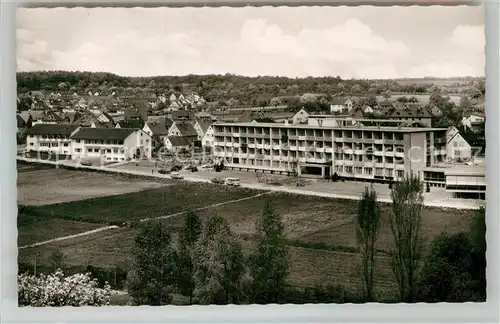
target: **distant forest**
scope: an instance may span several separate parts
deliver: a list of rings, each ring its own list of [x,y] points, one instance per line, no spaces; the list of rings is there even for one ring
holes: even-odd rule
[[[109,95],[113,93],[120,95],[148,96],[178,92],[186,93],[195,92],[202,96],[209,102],[232,100],[236,105],[258,104],[259,100],[269,101],[273,98],[283,98],[302,95],[306,93],[323,94],[330,96],[361,96],[378,95],[388,92],[410,94],[425,94],[430,92],[434,82],[430,78],[428,84],[421,81],[413,83],[407,78],[403,83],[395,80],[345,80],[339,77],[320,77],[292,78],[273,76],[248,77],[229,74],[219,75],[158,76],[154,77],[124,77],[110,73],[88,72],[44,71],[42,72],[18,72],[17,77],[18,94],[34,91],[58,91],[62,93],[75,93],[84,95],[90,92],[98,92],[102,95]],[[453,80],[446,86],[459,88],[473,85],[479,79],[467,78],[457,78],[455,84]]]

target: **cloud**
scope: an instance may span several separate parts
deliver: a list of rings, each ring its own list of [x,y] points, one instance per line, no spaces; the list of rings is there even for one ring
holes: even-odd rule
[[[381,78],[434,76],[439,77],[469,75],[480,75],[484,73],[484,34],[482,26],[467,25],[471,19],[461,18],[460,25],[456,22],[449,23],[441,35],[425,28],[417,29],[409,25],[423,21],[421,16],[408,23],[407,18],[396,16],[402,28],[397,30],[381,27],[380,18],[372,13],[363,15],[350,12],[343,16],[335,16],[337,11],[327,15],[323,9],[301,11],[306,16],[275,15],[275,10],[266,15],[262,9],[231,9],[232,16],[214,8],[209,11],[193,8],[189,13],[176,9],[123,10],[101,9],[64,10],[56,13],[52,10],[24,10],[18,18],[17,42],[18,71],[43,70],[70,70],[105,71],[127,76],[206,74],[218,74],[231,73],[251,76],[266,75],[279,75],[291,77],[318,76],[340,76],[344,78]],[[417,35],[416,40],[407,34],[410,29]]]
[[[484,53],[485,47],[485,31],[484,26],[480,26],[460,25],[455,28],[452,33],[451,37],[447,40],[450,44],[458,49],[480,52]]]
[[[370,27],[355,19],[349,19],[343,24],[326,29],[305,29],[294,35],[285,33],[279,26],[271,24],[262,19],[248,19],[241,28],[239,45],[247,51],[252,53],[274,55],[304,59],[322,59],[337,62],[382,62],[392,59],[402,58],[409,54],[409,48],[401,41],[389,40],[374,34]]]

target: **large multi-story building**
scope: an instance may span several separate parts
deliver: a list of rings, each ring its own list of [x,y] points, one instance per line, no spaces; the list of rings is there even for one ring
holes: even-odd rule
[[[336,174],[345,178],[384,182],[403,178],[405,174],[412,172],[420,175],[424,168],[446,160],[446,129],[434,128],[404,127],[404,122],[394,122],[394,126],[365,126],[350,119],[336,119],[320,125],[265,123],[232,123],[214,124],[214,153],[216,158],[224,161],[224,165],[229,168],[266,171],[289,174],[307,175],[326,177]]]
[[[152,144],[151,137],[141,129],[129,128],[103,128],[81,127],[75,125],[63,124],[38,124],[27,130],[27,151],[33,153],[40,152],[68,156],[72,159],[92,159],[97,158],[106,161],[124,161],[134,157],[139,158],[144,157],[151,158]]]

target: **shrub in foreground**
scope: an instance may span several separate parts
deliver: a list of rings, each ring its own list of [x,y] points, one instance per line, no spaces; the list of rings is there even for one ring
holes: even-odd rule
[[[104,288],[98,288],[98,283],[96,279],[91,278],[90,274],[77,274],[70,276],[64,276],[63,272],[59,269],[55,272],[48,275],[41,274],[40,276],[35,276],[27,274],[22,274],[18,276],[18,302],[19,306],[24,306],[43,307],[50,306],[54,307],[69,306],[104,306],[109,305],[111,294],[111,288],[107,283]]]

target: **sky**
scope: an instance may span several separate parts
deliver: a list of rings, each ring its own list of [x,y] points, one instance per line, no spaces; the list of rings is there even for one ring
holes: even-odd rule
[[[323,76],[339,76],[343,78],[400,78],[485,76],[484,8],[463,6],[391,7],[362,6],[358,7],[311,7],[171,8],[19,8],[17,14],[17,59],[18,71],[56,70],[109,72],[124,76],[182,75],[193,74],[233,74],[251,76],[267,75],[292,77]]]

